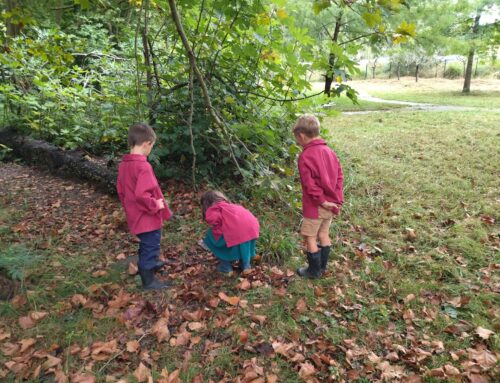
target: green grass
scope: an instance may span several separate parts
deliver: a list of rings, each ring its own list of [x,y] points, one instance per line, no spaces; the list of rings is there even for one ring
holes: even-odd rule
[[[416,89],[406,89],[403,91],[388,90],[380,91],[370,91],[370,94],[375,97],[378,97],[383,99],[435,104],[440,105],[450,105],[470,107],[497,108],[496,109],[500,108],[500,91],[476,91],[472,90],[470,94],[464,94],[459,91],[427,91]]]
[[[284,296],[279,296],[273,286],[263,286],[243,292],[234,289],[239,280],[229,279],[217,286],[203,286],[210,295],[225,290],[229,296],[239,295],[248,302],[248,309],[238,311],[233,322],[226,328],[214,327],[214,317],[228,315],[228,305],[222,304],[211,312],[207,324],[211,332],[209,340],[222,342],[216,356],[208,361],[203,351],[203,341],[193,348],[191,361],[181,376],[186,382],[201,373],[205,380],[219,381],[223,374],[234,379],[241,374],[243,362],[255,357],[258,365],[280,376],[280,381],[299,382],[298,367],[281,356],[270,358],[243,348],[239,341],[239,331],[248,330],[248,345],[279,340],[300,343],[307,358],[320,351],[312,340],[319,339],[336,349],[332,357],[339,365],[330,367],[329,373],[345,378],[345,339],[354,339],[357,345],[382,356],[387,353],[386,343],[399,344],[410,349],[414,344],[405,337],[409,330],[420,348],[427,349],[425,342],[442,341],[446,352],[433,355],[422,363],[422,368],[434,368],[449,363],[461,367],[451,359],[450,353],[475,346],[478,342],[472,330],[478,325],[495,331],[500,324],[494,313],[500,302],[493,290],[499,275],[492,269],[490,279],[485,279],[485,270],[490,264],[499,263],[498,246],[500,136],[498,130],[498,114],[470,112],[420,112],[398,111],[394,113],[337,116],[323,120],[323,127],[331,130],[333,146],[341,159],[345,173],[346,202],[341,216],[333,223],[332,236],[335,240],[329,277],[314,282],[291,278]],[[77,247],[67,244],[65,253],[57,249],[64,241],[64,233],[54,238],[43,254],[50,252],[50,259],[38,265],[35,270],[27,268],[26,289],[30,291],[27,307],[15,308],[9,303],[0,303],[0,316],[17,339],[39,336],[39,344],[48,347],[54,343],[66,348],[72,344],[87,346],[98,340],[120,337],[125,340],[137,338],[132,329],[111,318],[97,319],[88,308],[62,310],[67,299],[78,292],[84,294],[93,283],[117,283],[129,291],[137,291],[135,283],[120,270],[108,268],[109,274],[102,277],[91,277],[97,263],[105,264],[106,255],[121,252],[114,243],[105,241],[90,252],[85,243]],[[263,260],[286,263],[283,268],[294,268],[305,261],[297,246],[297,216],[280,206],[271,206],[253,201],[259,208],[256,213],[264,224],[261,248],[269,252]],[[172,221],[165,229],[165,244],[191,245],[204,231],[197,217]],[[184,351],[165,343],[158,345],[150,336],[145,339],[149,353],[160,352],[155,371],[160,372],[163,365],[171,372],[183,364]],[[7,229],[30,210],[29,197],[26,193],[26,204],[13,215],[9,196],[0,198],[0,221]],[[36,247],[43,239],[35,237],[26,242],[22,236],[2,228],[0,238],[12,254],[21,241],[26,250],[42,254]],[[30,330],[21,331],[16,323],[18,317],[36,309],[49,311],[50,315]],[[445,332],[446,327],[466,321],[472,325],[469,337],[458,337]],[[124,366],[112,363],[97,375],[99,381]],[[67,373],[81,368],[81,361],[76,357],[66,359]],[[499,335],[494,335],[485,343],[492,352],[500,350]],[[471,298],[463,307],[454,307],[446,301],[456,297]],[[362,242],[374,252],[360,256],[353,251]],[[411,332],[403,316],[409,308],[415,315]],[[297,316],[295,308],[299,299],[305,299],[308,309]],[[137,358],[131,355],[126,374],[130,375],[137,366]],[[268,317],[263,324],[253,324],[250,313]],[[417,237],[411,242],[406,237],[406,228],[414,229]],[[495,218],[495,225],[486,224],[481,216]],[[180,250],[179,258],[187,261],[187,250]],[[324,371],[317,377],[321,381],[327,379],[328,373]],[[373,376],[362,376],[359,381],[372,381]],[[96,372],[105,364],[100,361],[92,371]],[[9,360],[0,353],[0,363]],[[24,264],[12,262],[18,270]],[[413,293],[414,300],[404,302]]]

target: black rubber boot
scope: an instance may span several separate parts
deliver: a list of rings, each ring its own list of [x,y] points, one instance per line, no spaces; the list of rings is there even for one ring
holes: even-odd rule
[[[321,277],[321,251],[314,253],[307,253],[308,267],[299,268],[297,271],[298,275],[303,277],[313,279]]]
[[[320,269],[321,274],[324,274],[326,271],[329,257],[331,246],[320,246],[321,258],[321,271]]]
[[[154,269],[147,270],[143,269],[139,269],[139,275],[140,275],[143,287],[146,290],[156,290],[163,289],[169,287],[169,284],[165,282],[161,282],[156,279],[155,278],[154,273]]]
[[[153,271],[155,272],[159,272],[166,264],[166,262],[161,261],[157,261],[154,267],[153,266]]]

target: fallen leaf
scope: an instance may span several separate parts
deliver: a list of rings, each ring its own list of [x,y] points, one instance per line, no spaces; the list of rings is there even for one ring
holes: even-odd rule
[[[54,372],[55,376],[54,377],[56,383],[67,383],[68,381],[68,379],[65,373],[60,369],[59,369]]]
[[[7,342],[3,344],[1,348],[2,353],[6,356],[12,356],[18,353],[20,349],[20,346],[17,344]]]
[[[314,293],[316,297],[319,297],[323,295],[324,294],[322,289],[318,286],[315,286],[314,289]]]
[[[94,375],[89,373],[76,373],[78,374],[73,374],[71,377],[71,383],[96,383],[96,379]]]
[[[212,298],[211,298],[208,303],[209,303],[210,307],[215,308],[217,307],[220,301],[220,299],[216,297]]]
[[[467,350],[469,358],[473,359],[476,362],[484,369],[487,370],[495,366],[497,359],[489,350],[485,349],[473,349],[469,348]]]
[[[460,371],[455,367],[449,364],[448,364],[443,367],[444,371],[447,376],[458,376],[460,375]]]
[[[126,343],[126,349],[128,352],[135,353],[139,350],[140,346],[139,342],[137,340],[133,340]]]
[[[409,294],[409,296],[408,294],[404,300],[404,303],[407,304],[413,300],[414,300],[416,296],[414,295],[416,294]]]
[[[14,308],[20,308],[26,304],[27,303],[27,299],[26,296],[22,295],[16,295],[11,301],[11,303]]]
[[[297,301],[296,305],[295,310],[296,308],[296,312],[300,314],[305,312],[307,308],[307,306],[305,300],[302,298],[301,298]]]
[[[108,272],[104,270],[99,270],[92,273],[92,277],[98,277],[107,276],[108,274]]]
[[[406,239],[409,241],[415,241],[417,237],[415,230],[411,228],[407,228],[405,229],[406,233]]]
[[[157,337],[158,342],[162,342],[170,338],[170,332],[168,328],[168,322],[167,318],[160,318],[151,329],[151,333]]]
[[[247,280],[249,279],[243,279],[240,283],[236,285],[236,288],[245,291],[251,289],[251,283]]]
[[[134,276],[138,273],[138,267],[136,263],[132,262],[130,262],[128,266],[128,273],[129,275]]]
[[[32,346],[36,343],[36,340],[32,338],[28,338],[30,339],[23,339],[20,341],[18,342],[21,344],[20,353],[23,353]]]
[[[175,346],[186,346],[189,341],[191,337],[191,335],[189,332],[185,331],[185,332],[180,333],[177,337],[175,341]]]
[[[231,305],[235,306],[239,304],[240,298],[236,296],[232,297],[228,297],[224,292],[220,292],[218,295],[220,299]]]
[[[2,341],[6,339],[10,338],[11,334],[10,332],[4,332],[3,329],[0,333],[0,341]]]
[[[206,327],[205,324],[204,324],[200,322],[192,322],[188,324],[189,329],[192,331],[197,331],[205,328]]]
[[[251,319],[256,322],[259,322],[261,325],[266,321],[267,317],[263,315],[251,315]]]
[[[245,331],[241,331],[239,334],[239,339],[240,343],[246,343],[248,339],[248,333]]]
[[[315,368],[312,364],[308,362],[305,362],[300,365],[299,376],[303,379],[307,378],[315,374],[316,372]]]
[[[91,352],[92,359],[100,361],[108,360],[113,354],[117,352],[117,342],[114,338],[113,340],[106,342],[95,342],[91,347],[92,351]]]
[[[278,376],[274,374],[266,374],[266,383],[277,383],[278,381]]]
[[[70,301],[73,307],[75,307],[84,306],[87,302],[87,298],[85,297],[81,294],[74,294],[70,299]]]
[[[32,318],[35,322],[39,321],[44,318],[48,315],[48,312],[34,312],[30,313],[31,320]]]
[[[30,316],[25,316],[19,318],[18,322],[21,328],[26,330],[34,327],[36,323],[35,322]]]
[[[47,360],[42,364],[42,368],[45,370],[49,369],[61,364],[62,363],[62,359],[55,357],[51,355],[48,355],[46,356]]]
[[[494,332],[488,329],[481,327],[477,327],[476,330],[476,334],[483,339],[487,340],[490,336],[494,334]]]
[[[139,382],[146,382],[151,375],[151,373],[149,369],[141,362],[138,367],[133,373],[133,375],[137,380]]]

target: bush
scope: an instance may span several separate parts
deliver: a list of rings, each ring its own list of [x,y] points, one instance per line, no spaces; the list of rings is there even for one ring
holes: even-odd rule
[[[458,66],[451,65],[447,67],[444,73],[444,78],[450,79],[454,79],[459,78],[463,76],[463,72],[461,68]]]

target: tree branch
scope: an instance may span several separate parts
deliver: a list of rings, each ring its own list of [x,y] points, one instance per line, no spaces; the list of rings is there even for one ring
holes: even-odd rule
[[[201,87],[206,106],[216,125],[229,137],[226,127],[221,119],[217,114],[212,104],[205,81],[197,65],[195,56],[192,50],[186,35],[184,31],[176,5],[175,0],[168,0],[171,11],[171,14],[184,47],[189,59],[190,65]],[[233,160],[241,175],[242,171],[234,154],[231,141],[229,143],[230,154]]]
[[[236,93],[243,94],[251,94],[256,96],[262,98],[278,102],[289,102],[298,101],[314,97],[324,93],[324,91],[321,91],[317,93],[310,95],[298,98],[291,98],[279,99],[271,97],[251,91],[239,91]]]

